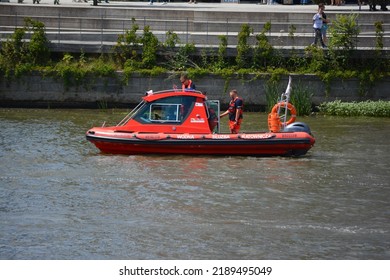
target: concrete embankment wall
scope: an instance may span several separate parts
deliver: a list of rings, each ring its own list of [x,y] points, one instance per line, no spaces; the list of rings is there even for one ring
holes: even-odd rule
[[[0,107],[76,107],[80,108],[87,107],[97,107],[102,105],[110,107],[117,106],[132,106],[138,103],[146,91],[151,89],[155,91],[170,89],[175,84],[180,87],[179,76],[172,74],[166,74],[155,77],[147,77],[137,74],[125,79],[123,73],[118,72],[116,77],[104,78],[91,77],[79,85],[66,85],[62,79],[50,77],[45,77],[38,73],[10,80],[0,79]],[[345,101],[382,100],[390,101],[390,76],[367,88],[365,93],[361,93],[360,81],[356,79],[343,80],[335,79],[328,86],[315,75],[292,75],[293,81],[293,86],[298,84],[309,89],[313,93],[312,101],[314,106],[323,102],[337,100]],[[198,78],[194,81],[198,90],[205,91],[210,99],[219,99],[223,103],[228,103],[229,97],[227,92],[234,87],[244,99],[247,107],[260,108],[266,104],[265,87],[268,77],[258,78],[249,74],[243,78],[233,78],[228,81],[220,76],[209,75]],[[288,82],[288,76],[283,76],[280,81],[281,92],[285,90]]]

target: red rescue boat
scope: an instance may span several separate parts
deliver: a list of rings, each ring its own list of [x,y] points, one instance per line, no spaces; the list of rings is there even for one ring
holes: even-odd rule
[[[261,156],[297,156],[304,155],[314,145],[315,140],[306,124],[299,122],[291,122],[291,117],[295,121],[295,116],[291,114],[290,120],[283,122],[280,113],[280,108],[286,107],[286,111],[294,109],[292,105],[286,101],[278,101],[269,117],[270,132],[243,133],[235,134],[219,133],[220,111],[219,100],[208,100],[205,95],[197,91],[186,91],[168,90],[146,95],[143,99],[118,125],[109,127],[94,127],[87,131],[86,138],[94,144],[102,153],[119,154],[170,154],[193,155],[238,155]]]

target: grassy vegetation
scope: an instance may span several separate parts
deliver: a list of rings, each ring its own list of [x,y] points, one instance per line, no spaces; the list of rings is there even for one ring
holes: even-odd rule
[[[141,33],[138,25],[133,18],[132,28],[119,37],[111,55],[89,56],[83,53],[78,56],[66,54],[59,58],[50,55],[49,42],[45,35],[45,27],[42,23],[26,18],[24,27],[16,29],[13,35],[9,37],[0,50],[0,78],[11,79],[33,71],[38,71],[43,74],[62,79],[66,88],[73,86],[89,87],[97,79],[117,78],[117,71],[122,71],[125,75],[124,84],[134,71],[150,77],[169,72],[177,73],[185,71],[193,78],[209,74],[219,75],[225,79],[225,87],[228,88],[229,82],[233,77],[239,77],[245,84],[247,74],[259,78],[269,77],[265,90],[269,111],[284,88],[279,83],[280,76],[292,73],[303,74],[317,74],[328,86],[333,79],[347,79],[355,77],[360,80],[360,95],[365,96],[375,82],[389,75],[389,58],[383,56],[383,23],[376,23],[375,57],[368,59],[353,55],[356,48],[356,37],[360,32],[356,13],[348,16],[338,16],[330,29],[329,51],[313,46],[306,47],[304,57],[297,56],[294,49],[289,57],[283,57],[270,43],[267,36],[272,24],[267,22],[258,34],[247,24],[243,24],[238,37],[237,54],[234,58],[227,56],[227,36],[221,36],[218,50],[203,49],[199,53],[194,44],[183,44],[175,33],[167,31],[165,43],[161,43],[146,25]],[[292,100],[300,115],[311,114],[311,88],[305,88],[298,83],[293,89]],[[250,45],[248,38],[253,35],[256,39],[255,45]],[[292,26],[289,35],[294,38],[294,27]],[[326,106],[321,106],[319,110],[325,110]]]
[[[348,102],[342,102],[338,100],[338,101],[324,103],[320,104],[319,108],[320,112],[327,115],[344,116],[359,116],[382,117],[390,117],[390,101],[378,101]]]

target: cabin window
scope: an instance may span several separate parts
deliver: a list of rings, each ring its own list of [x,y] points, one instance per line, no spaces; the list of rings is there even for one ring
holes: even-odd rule
[[[174,104],[154,103],[156,104],[151,104],[150,109],[150,113],[149,113],[151,122],[152,121],[163,122],[180,122],[180,115],[179,117],[180,109],[181,104]]]
[[[180,96],[176,97],[171,97],[157,100],[154,102],[145,104],[145,106],[139,110],[134,119],[141,123],[148,124],[156,124],[177,123],[181,123],[187,118],[193,107],[195,102],[195,98],[190,96]]]

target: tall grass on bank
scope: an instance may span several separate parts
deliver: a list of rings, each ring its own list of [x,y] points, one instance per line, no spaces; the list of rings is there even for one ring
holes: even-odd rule
[[[331,102],[326,102],[319,105],[318,108],[320,112],[327,115],[344,116],[359,116],[382,117],[390,117],[390,101],[374,101],[352,102],[342,102],[339,100]]]
[[[278,101],[282,92],[283,92],[281,86],[278,82],[273,80],[269,80],[265,85],[264,88],[267,106],[266,108],[266,112],[270,113],[273,107]]]
[[[309,88],[305,86],[300,82],[293,83],[292,90],[290,98],[290,103],[293,104],[297,111],[298,116],[310,115],[312,111],[312,96],[313,96],[312,92]],[[279,101],[282,92],[283,92],[281,84],[276,81],[271,80],[264,86],[267,105],[266,112],[270,112],[275,104]]]
[[[293,85],[292,88],[291,99],[291,103],[293,104],[297,111],[297,115],[299,116],[310,115],[312,111],[312,98],[313,94],[311,89],[309,87],[305,86],[299,81],[299,82]]]

